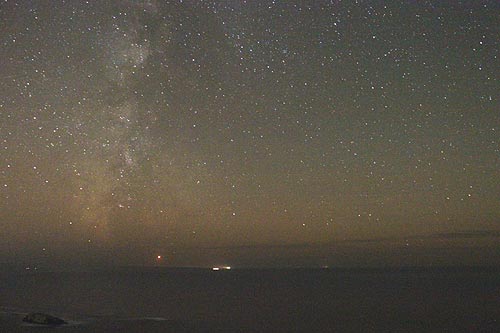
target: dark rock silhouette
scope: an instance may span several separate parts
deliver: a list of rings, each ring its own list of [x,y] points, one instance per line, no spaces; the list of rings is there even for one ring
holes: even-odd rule
[[[56,326],[66,324],[68,323],[62,319],[47,314],[41,313],[29,313],[23,318],[23,322],[34,324],[53,326]]]

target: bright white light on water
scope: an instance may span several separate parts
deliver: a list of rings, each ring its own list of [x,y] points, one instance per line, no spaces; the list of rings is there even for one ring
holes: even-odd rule
[[[213,267],[212,269],[213,271],[226,270],[230,270],[231,268],[231,266],[219,266],[217,267]]]

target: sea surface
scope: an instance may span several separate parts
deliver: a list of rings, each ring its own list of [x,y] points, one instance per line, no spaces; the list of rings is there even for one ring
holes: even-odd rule
[[[500,332],[500,268],[365,269],[234,269],[215,272],[209,269],[122,268],[81,272],[0,272],[0,332],[244,332]],[[64,319],[69,323],[56,329],[22,323],[22,318],[29,312],[44,312]]]

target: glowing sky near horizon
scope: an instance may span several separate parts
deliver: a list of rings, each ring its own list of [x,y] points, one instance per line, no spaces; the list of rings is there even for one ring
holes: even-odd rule
[[[43,258],[105,257],[118,252],[124,262],[139,262],[141,257],[166,260],[185,249],[217,247],[312,245],[376,238],[401,238],[459,232],[487,233],[500,231],[500,5],[495,1],[46,1],[1,1],[0,5],[0,250],[9,261],[31,256]]]

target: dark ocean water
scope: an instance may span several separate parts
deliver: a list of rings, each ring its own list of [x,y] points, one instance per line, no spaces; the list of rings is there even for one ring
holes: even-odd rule
[[[470,268],[384,270],[380,269],[337,270],[316,269],[248,270],[213,271],[193,269],[152,269],[131,268],[109,271],[77,272],[0,272],[0,332],[243,332],[500,332],[500,269]],[[70,322],[64,327],[48,328],[22,324],[24,314],[31,311],[44,312],[59,316]]]

